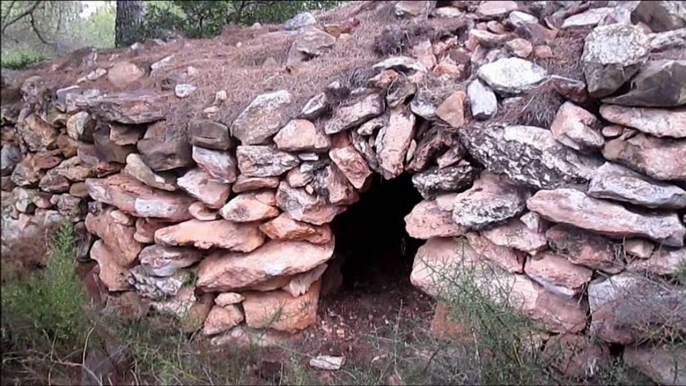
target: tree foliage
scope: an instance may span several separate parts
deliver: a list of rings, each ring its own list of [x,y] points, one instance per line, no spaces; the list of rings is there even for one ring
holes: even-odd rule
[[[200,38],[216,36],[222,31],[223,26],[228,25],[250,26],[254,23],[280,23],[300,12],[317,9],[330,8],[342,2],[340,1],[313,1],[309,0],[289,1],[241,0],[194,1],[172,0],[173,1],[151,2],[146,14],[146,24],[144,33],[146,37],[158,37],[169,31],[175,31],[180,32],[191,38]]]

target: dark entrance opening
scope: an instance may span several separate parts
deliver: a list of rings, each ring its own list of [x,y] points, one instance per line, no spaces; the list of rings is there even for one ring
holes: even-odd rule
[[[396,286],[409,281],[413,259],[417,248],[422,244],[421,240],[412,239],[406,234],[404,218],[422,198],[412,184],[410,174],[404,174],[392,180],[383,180],[380,175],[375,175],[371,188],[360,195],[360,201],[350,206],[348,210],[336,217],[332,224],[332,230],[336,238],[336,256],[343,258],[342,272],[343,276],[343,290],[348,291],[372,293],[385,290],[387,285]]]

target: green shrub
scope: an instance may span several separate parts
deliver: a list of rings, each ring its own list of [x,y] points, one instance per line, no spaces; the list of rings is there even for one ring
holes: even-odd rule
[[[75,236],[71,223],[60,227],[52,238],[47,265],[43,271],[29,277],[3,284],[1,296],[3,332],[8,332],[15,348],[35,348],[46,342],[73,343],[77,348],[84,337],[89,322],[84,311],[86,299],[81,283],[76,275],[75,242]]]
[[[7,53],[3,52],[2,57],[1,67],[4,68],[14,70],[22,70],[27,69],[33,66],[46,60],[46,57],[39,53],[31,51],[18,51],[13,52],[11,51]]]

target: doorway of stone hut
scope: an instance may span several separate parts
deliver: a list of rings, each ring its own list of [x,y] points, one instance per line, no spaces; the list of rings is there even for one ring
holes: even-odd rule
[[[411,238],[406,232],[404,218],[422,198],[413,185],[409,174],[403,174],[395,179],[385,180],[379,175],[375,175],[370,188],[360,195],[360,200],[334,219],[331,226],[336,239],[334,257],[330,264],[339,266],[343,281],[338,289],[330,293],[323,292],[320,302],[319,312],[321,321],[346,320],[351,329],[358,329],[362,333],[387,325],[390,319],[400,316],[417,320],[430,320],[431,312],[430,298],[411,285],[410,277],[414,255],[424,241]]]

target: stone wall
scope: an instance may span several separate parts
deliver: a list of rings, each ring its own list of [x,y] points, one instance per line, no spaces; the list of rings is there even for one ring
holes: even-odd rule
[[[449,268],[487,264],[489,273],[475,277],[478,284],[507,283],[512,292],[509,301],[539,323],[549,348],[557,344],[578,346],[562,370],[577,377],[608,357],[609,344],[625,345],[624,360],[660,383],[685,383],[660,359],[664,349],[650,344],[669,332],[683,337],[686,332],[686,289],[674,279],[686,265],[686,109],[686,63],[683,56],[686,19],[682,5],[672,2],[617,4],[589,9],[588,5],[562,7],[544,19],[524,12],[512,1],[466,2],[434,9],[433,2],[398,2],[393,9],[399,18],[464,18],[470,27],[464,40],[451,36],[417,45],[411,55],[389,57],[374,65],[365,87],[349,90],[337,81],[310,99],[301,111],[293,112],[294,98],[288,90],[268,91],[256,98],[231,122],[221,122],[214,113],[227,95],[217,91],[213,106],[197,112],[184,133],[173,130],[164,117],[167,98],[183,98],[196,90],[189,84],[176,85],[175,95],[159,91],[103,94],[82,84],[46,94],[39,75],[25,80],[21,87],[23,103],[3,109],[2,186],[4,247],[32,226],[71,220],[80,234],[79,259],[95,259],[99,278],[111,293],[132,293],[154,309],[181,317],[188,332],[199,329],[219,344],[252,328],[297,332],[315,323],[319,293],[327,284],[327,264],[333,256],[335,239],[328,224],[363,194],[375,173],[388,180],[408,172],[424,200],[405,217],[409,236],[427,240],[417,253],[411,279],[415,287],[440,298],[441,272],[460,275]],[[563,29],[594,28],[585,38],[581,61],[583,80],[553,74],[537,63],[553,54],[546,42]],[[522,103],[522,96],[551,85],[564,100],[549,127],[513,125],[498,110]],[[116,74],[137,73],[134,65],[120,63],[88,73],[87,79]],[[428,86],[427,78],[453,84],[446,96]],[[656,54],[676,47],[679,57],[654,60]],[[684,347],[676,357],[686,367]],[[345,93],[343,102],[331,97]]]

